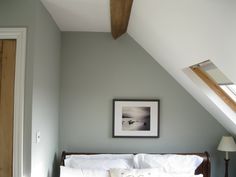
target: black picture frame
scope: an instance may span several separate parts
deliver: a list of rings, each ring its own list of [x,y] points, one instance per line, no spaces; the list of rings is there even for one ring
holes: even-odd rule
[[[113,99],[113,132],[112,137],[115,138],[159,138],[160,126],[160,100],[158,99]]]

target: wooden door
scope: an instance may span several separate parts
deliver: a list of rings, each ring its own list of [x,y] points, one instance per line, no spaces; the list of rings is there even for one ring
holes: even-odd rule
[[[16,47],[16,40],[0,40],[0,177],[12,177],[13,165],[13,137],[14,107],[14,92],[15,70]]]

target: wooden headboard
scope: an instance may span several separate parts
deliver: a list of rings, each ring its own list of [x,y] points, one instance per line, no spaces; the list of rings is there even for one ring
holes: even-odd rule
[[[189,155],[197,155],[203,158],[204,159],[201,165],[196,169],[195,174],[203,174],[203,177],[210,177],[211,175],[211,166],[209,154],[208,152],[203,152],[205,153],[157,153],[160,154],[172,154]],[[61,160],[61,166],[64,166],[64,161],[67,155],[91,155],[100,154],[98,153],[79,153],[67,152],[63,151],[62,153]],[[101,154],[105,154],[107,153],[103,153]],[[112,153],[110,154],[114,154],[116,153]],[[116,154],[120,154],[122,153],[118,153]],[[129,153],[126,153],[126,154],[130,154]],[[134,153],[130,153],[131,154],[133,154]],[[152,152],[151,154],[153,154]]]

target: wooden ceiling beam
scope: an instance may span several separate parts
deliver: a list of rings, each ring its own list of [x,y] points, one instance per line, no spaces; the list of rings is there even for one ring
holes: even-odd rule
[[[111,23],[111,32],[114,39],[116,39],[122,35],[122,34],[126,33],[129,21],[131,11],[133,2],[133,0],[110,0],[110,5]]]

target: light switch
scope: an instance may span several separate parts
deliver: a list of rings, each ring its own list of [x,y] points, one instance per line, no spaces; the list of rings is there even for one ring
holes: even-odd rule
[[[36,142],[37,144],[40,143],[41,135],[40,131],[37,131],[36,134]]]

